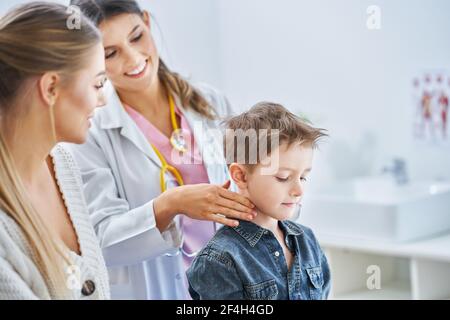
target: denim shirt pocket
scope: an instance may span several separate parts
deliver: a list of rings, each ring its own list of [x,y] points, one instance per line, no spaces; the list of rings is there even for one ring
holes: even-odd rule
[[[308,276],[308,277],[310,284],[310,298],[314,300],[318,300],[322,299],[322,288],[324,284],[324,280],[323,276],[322,269],[319,265],[318,267],[311,267],[306,269]]]
[[[271,279],[266,281],[255,284],[244,285],[244,290],[245,298],[249,300],[273,300],[277,299],[278,294],[278,290],[275,279]]]

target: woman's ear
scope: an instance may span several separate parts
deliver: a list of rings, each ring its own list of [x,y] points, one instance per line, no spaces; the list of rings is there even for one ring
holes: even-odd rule
[[[242,165],[236,163],[232,163],[229,168],[229,170],[231,178],[241,191],[242,190],[246,190],[247,188],[247,169]]]
[[[142,18],[144,22],[144,23],[149,29],[151,28],[151,24],[150,21],[151,21],[149,12],[147,10],[143,10],[142,13]]]
[[[49,106],[53,106],[56,102],[58,96],[60,84],[60,76],[55,72],[47,72],[42,75],[38,82],[39,94],[45,105]]]

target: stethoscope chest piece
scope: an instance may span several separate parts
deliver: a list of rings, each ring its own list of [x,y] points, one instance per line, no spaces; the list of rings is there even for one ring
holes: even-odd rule
[[[178,151],[183,153],[187,151],[187,144],[185,136],[186,136],[184,130],[182,129],[174,129],[170,138],[170,142],[174,149]]]

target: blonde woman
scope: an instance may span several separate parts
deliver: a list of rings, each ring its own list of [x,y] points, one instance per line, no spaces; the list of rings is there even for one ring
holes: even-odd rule
[[[73,146],[73,153],[81,169],[85,193],[93,223],[97,232],[109,270],[113,298],[142,299],[189,299],[185,273],[196,254],[211,239],[219,224],[235,226],[242,220],[251,220],[255,217],[254,205],[245,197],[229,190],[229,177],[222,150],[219,126],[221,118],[231,114],[231,108],[224,95],[207,85],[190,83],[168,68],[160,58],[151,33],[150,15],[133,0],[72,0],[100,29],[105,50],[106,73],[114,88],[113,93],[108,99],[108,106],[97,111],[86,144]]]
[[[16,8],[0,18],[0,240],[0,300],[7,299],[106,299],[110,297],[107,272],[95,234],[90,222],[81,188],[81,179],[71,156],[57,142],[81,143],[85,141],[94,108],[102,104],[102,87],[105,82],[103,49],[97,29],[82,17],[78,29],[69,29],[67,7],[53,3],[33,2]]]

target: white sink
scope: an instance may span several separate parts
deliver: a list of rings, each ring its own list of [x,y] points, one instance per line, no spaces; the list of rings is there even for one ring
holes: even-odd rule
[[[363,177],[324,188],[305,197],[300,218],[300,222],[313,228],[314,231],[325,234],[384,241],[409,241],[433,236],[442,233],[450,231],[450,183],[419,181],[400,186],[388,177]]]

